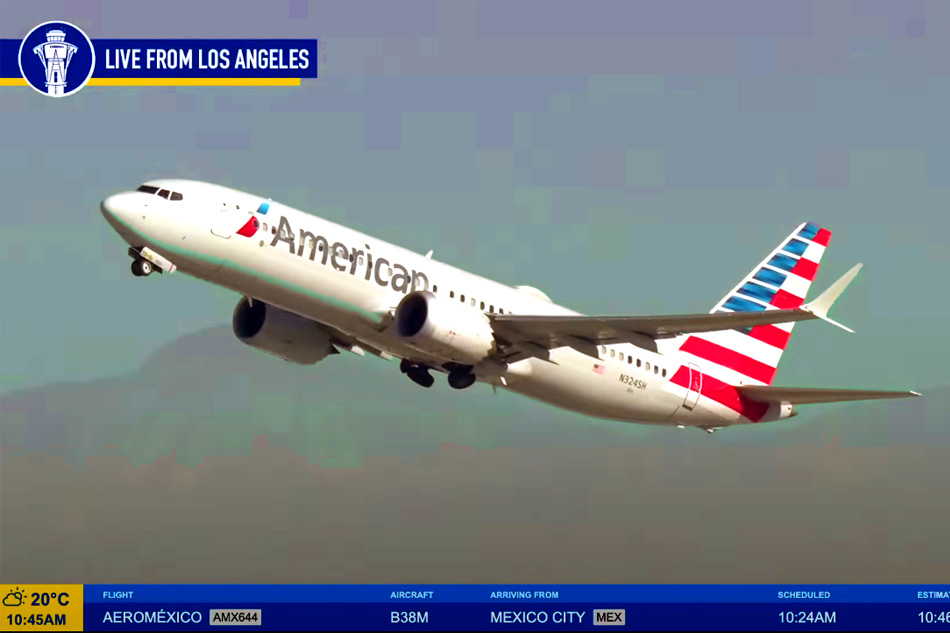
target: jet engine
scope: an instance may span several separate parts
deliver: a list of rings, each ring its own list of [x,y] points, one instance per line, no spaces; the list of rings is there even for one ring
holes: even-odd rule
[[[305,365],[316,363],[330,354],[339,353],[331,343],[330,333],[318,323],[267,304],[259,300],[249,301],[245,296],[236,306],[232,320],[233,330],[237,338],[247,345],[294,363]]]
[[[424,353],[465,365],[474,365],[488,357],[496,349],[493,332],[487,317],[456,302],[437,298],[432,292],[418,291],[409,294],[400,301],[395,313],[395,323],[398,334],[410,346]]]

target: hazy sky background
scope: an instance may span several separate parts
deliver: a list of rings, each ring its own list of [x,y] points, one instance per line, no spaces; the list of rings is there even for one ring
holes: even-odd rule
[[[251,555],[240,581],[395,581],[414,563],[418,581],[597,581],[597,570],[609,565],[606,581],[934,581],[950,564],[950,511],[933,501],[950,493],[950,426],[946,412],[950,252],[950,2],[880,2],[260,2],[173,2],[26,2],[0,1],[0,37],[19,38],[44,20],[70,20],[92,37],[319,37],[321,78],[296,88],[96,88],[62,99],[48,99],[27,88],[0,88],[0,364],[3,399],[2,547],[4,580],[216,580],[227,544],[242,543]],[[538,285],[557,302],[593,315],[705,312],[799,222],[814,220],[834,233],[815,287],[821,290],[859,260],[867,265],[832,313],[856,335],[817,322],[798,325],[775,381],[782,385],[918,389],[923,401],[809,408],[790,422],[706,434],[595,421],[480,386],[459,394],[440,384],[425,393],[383,361],[342,356],[301,371],[242,347],[226,333],[237,295],[182,276],[134,279],[123,243],[100,217],[98,201],[154,177],[199,178],[259,193],[506,283]],[[275,506],[241,525],[247,486]],[[180,575],[164,563],[177,542],[194,548]],[[49,553],[53,542],[75,553],[65,567]]]

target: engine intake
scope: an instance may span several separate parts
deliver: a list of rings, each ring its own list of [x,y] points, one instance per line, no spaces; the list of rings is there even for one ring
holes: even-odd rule
[[[247,298],[242,298],[236,306],[233,316],[232,323],[235,336],[245,344],[293,363],[306,365],[316,363],[330,354],[337,353],[331,342],[331,334],[318,323],[257,300],[249,302]]]
[[[429,291],[418,291],[409,294],[400,301],[395,314],[395,325],[397,333],[408,345],[421,352],[460,364],[475,365],[495,352],[494,335],[487,317],[458,303],[438,298]]]

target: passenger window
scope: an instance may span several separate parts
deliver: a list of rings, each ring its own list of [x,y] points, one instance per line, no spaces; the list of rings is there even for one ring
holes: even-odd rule
[[[659,373],[659,368],[658,366],[654,366],[654,373],[657,374]]]
[[[170,200],[175,201],[181,201],[183,198],[182,194],[178,192],[172,192],[171,195]]]
[[[266,221],[262,226],[263,226],[263,230],[266,232],[268,229]]]
[[[454,298],[455,295],[454,290],[452,291],[450,291],[450,298]]]
[[[465,295],[463,294],[461,295],[460,296],[460,302],[463,303],[465,302]]]
[[[504,314],[504,310],[500,308],[499,309],[499,314]]]
[[[632,356],[628,356],[627,359],[628,364],[632,364],[633,360],[633,358]]]
[[[272,234],[276,235],[277,231],[277,227],[276,226],[272,226],[271,229]]]
[[[624,355],[621,351],[619,354],[619,360],[622,361],[624,360]]]
[[[163,189],[161,189],[158,193],[159,196],[162,197],[167,200],[168,199],[170,194],[169,190]]]
[[[606,355],[606,348],[605,346],[601,346],[600,349],[601,353],[605,355]]]
[[[364,261],[364,258],[361,254],[358,259],[358,263],[359,265],[363,265]],[[311,244],[313,242],[312,238],[311,240]]]
[[[495,310],[493,305],[490,305],[489,310],[490,313],[494,313]]]
[[[483,301],[481,302],[480,303],[480,309],[483,310],[485,309],[485,302]]]
[[[641,359],[638,358],[636,362],[637,367],[640,368],[641,366]]]
[[[662,371],[662,377],[666,377],[667,373],[667,371],[668,370],[664,369]]]
[[[616,354],[616,350],[611,348],[610,353],[611,358],[615,358]]]
[[[473,308],[476,304],[476,300],[473,298],[471,298],[470,303]]]
[[[645,370],[648,371],[649,371],[651,367],[649,362],[646,362],[645,365]]]
[[[433,285],[433,292],[436,293],[437,293],[438,289],[437,285]]]

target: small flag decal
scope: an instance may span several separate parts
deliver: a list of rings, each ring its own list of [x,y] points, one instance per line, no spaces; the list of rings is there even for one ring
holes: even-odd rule
[[[605,366],[601,364],[595,363],[593,366],[593,372],[597,374],[603,375],[605,372]]]

